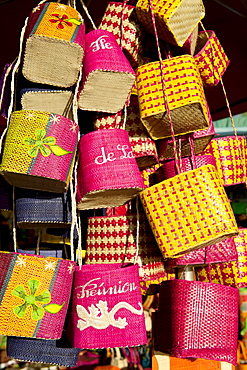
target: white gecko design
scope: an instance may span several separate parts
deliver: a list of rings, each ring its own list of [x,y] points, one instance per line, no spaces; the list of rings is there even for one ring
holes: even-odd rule
[[[139,315],[143,315],[143,308],[141,303],[138,302],[140,309],[136,309],[128,303],[123,301],[118,303],[114,306],[110,312],[108,312],[108,306],[106,301],[100,300],[96,305],[92,305],[88,307],[88,312],[86,308],[81,305],[76,306],[77,313],[80,319],[78,321],[77,326],[81,331],[91,326],[97,329],[105,329],[111,325],[118,328],[122,329],[126,327],[128,323],[125,318],[120,318],[120,317],[116,320],[114,316],[118,310],[125,308],[135,314]]]

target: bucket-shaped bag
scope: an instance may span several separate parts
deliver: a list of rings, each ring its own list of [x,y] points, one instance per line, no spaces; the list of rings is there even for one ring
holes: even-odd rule
[[[7,355],[11,358],[17,359],[23,362],[32,362],[50,364],[55,364],[61,366],[71,367],[76,365],[79,355],[80,349],[71,347],[68,342],[63,336],[60,340],[49,340],[29,338],[23,338],[11,336],[7,336]]]
[[[138,20],[136,15],[135,6],[128,4],[126,0],[123,3],[119,2],[110,1],[107,6],[98,29],[106,30],[110,32],[115,36],[116,40],[124,52],[133,67],[135,68],[142,62],[143,44],[143,29]]]
[[[71,305],[71,310],[68,316],[67,334],[72,346],[78,348],[96,349],[98,348],[129,347],[142,345],[147,343],[146,331],[139,280],[138,269],[137,265],[128,266],[124,267],[120,264],[112,264],[108,265],[88,265],[78,266],[75,271]]]
[[[48,112],[27,110],[21,110],[19,111],[14,111],[11,115],[4,147],[2,162],[0,167],[0,171],[3,176],[10,184],[23,188],[61,193],[67,190],[78,141],[78,124],[66,117]]]
[[[70,297],[72,285],[73,274],[75,267],[75,262],[53,257],[45,257],[38,255],[21,254],[12,252],[0,252],[1,256],[0,261],[0,335],[27,337],[45,339],[57,339],[61,338]]]
[[[135,80],[135,72],[128,61],[112,33],[108,31],[98,29],[87,33],[85,37],[85,53],[83,75],[78,95],[78,105],[80,109],[90,111],[101,111],[111,113],[115,113],[121,110],[127,101],[133,84]]]
[[[232,209],[226,193],[218,174],[215,166],[209,164],[204,166],[179,174],[167,180],[165,180],[142,191],[140,195],[146,214],[160,249],[165,258],[178,255],[187,251],[188,252],[209,245],[217,243],[225,239],[238,234],[238,229]]]
[[[131,146],[133,154],[137,161],[140,170],[150,167],[156,164],[158,160],[158,156],[155,142],[149,135],[146,129],[142,123],[140,119],[140,114],[138,105],[134,105],[129,107],[128,105],[126,115],[122,110],[115,115],[105,114],[101,113],[97,114],[94,120],[94,128],[97,129],[124,128],[128,132]]]
[[[236,136],[230,136],[213,138],[205,149],[202,154],[208,154],[214,156],[216,161],[216,167],[219,174],[223,182],[224,186],[229,186],[233,185],[246,183],[247,174],[246,169],[246,136]]]
[[[247,273],[246,269],[247,261],[247,229],[241,228],[238,235],[234,237],[234,242],[236,249],[237,255],[235,259],[226,261],[223,263],[213,263],[208,265],[208,266],[196,268],[197,277],[199,281],[210,282],[225,285],[238,288],[242,288],[247,286]]]
[[[22,73],[27,80],[38,83],[62,87],[70,87],[77,83],[84,54],[85,32],[85,25],[81,15],[76,9],[71,6],[54,2],[41,2],[38,7],[34,8],[29,16],[25,36],[24,55],[22,69]]]
[[[72,118],[72,114],[68,112],[71,105],[71,100],[73,99],[73,95],[72,91],[67,90],[49,89],[29,88],[25,88],[20,90],[21,98],[21,108],[24,110],[35,110],[56,113],[56,114],[65,115],[69,118]]]
[[[191,33],[195,28],[199,22],[205,15],[205,9],[201,0],[172,0],[168,2],[165,0],[152,0],[153,10],[157,26],[158,37],[168,42],[182,47],[183,45]],[[154,30],[152,20],[152,16],[150,12],[150,0],[138,0],[136,7],[137,16],[140,22],[147,31],[153,34]]]
[[[77,192],[77,208],[81,210],[93,208],[104,208],[122,205],[136,196],[139,192],[145,188],[143,180],[135,158],[132,151],[127,131],[120,129],[114,129],[110,130],[99,130],[88,133],[81,137],[79,144],[79,162],[77,174],[78,179]]]
[[[190,55],[180,55],[162,61],[162,67],[160,61],[151,62],[138,67],[136,71],[136,80],[138,91],[138,98],[140,110],[140,117],[150,136],[155,140],[173,136],[171,134],[165,99],[167,99],[173,124],[173,127],[175,135],[185,134],[199,130],[203,130],[209,128],[209,122],[206,101],[201,78],[193,57]]]
[[[17,226],[24,229],[49,227],[52,228],[70,228],[72,220],[71,207],[71,202],[70,193],[65,192],[60,194],[56,193],[46,192],[16,188],[15,195],[15,218]]]
[[[138,214],[130,214],[119,216],[107,216],[89,217],[88,220],[87,232],[86,249],[85,264],[124,263],[137,263],[139,267],[139,273],[140,281],[147,281],[160,279],[160,281],[167,279],[167,275],[165,270],[162,256],[144,213]]]
[[[199,70],[203,83],[204,87],[211,86],[215,86],[219,83],[221,78],[226,70],[230,62],[221,45],[214,31],[210,30],[204,31],[199,32],[196,45],[194,58],[197,66]]]
[[[236,365],[237,356],[238,332],[239,293],[238,289],[211,283],[205,283],[198,281],[176,280],[162,282],[160,286],[159,293],[159,303],[155,325],[154,334],[154,350],[168,353],[172,356],[180,358],[200,358],[228,362]]]

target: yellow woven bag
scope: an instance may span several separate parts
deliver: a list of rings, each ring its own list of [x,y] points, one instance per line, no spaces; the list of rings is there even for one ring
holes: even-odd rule
[[[144,190],[139,194],[155,237],[164,258],[176,256],[184,252],[186,252],[219,242],[227,238],[238,234],[238,229],[235,218],[224,188],[215,167],[210,164],[177,175],[172,178],[163,181]]]
[[[157,28],[159,38],[176,45],[182,46],[200,21],[205,15],[205,10],[201,0],[152,0]],[[136,7],[137,16],[140,22],[147,31],[153,35],[154,31],[150,11],[150,0],[138,0]]]

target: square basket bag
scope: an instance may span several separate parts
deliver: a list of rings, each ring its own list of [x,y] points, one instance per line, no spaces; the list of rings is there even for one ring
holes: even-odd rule
[[[160,248],[164,258],[174,256],[216,243],[230,237],[238,234],[238,229],[234,215],[231,206],[224,188],[215,167],[211,163],[193,170],[179,174],[167,180],[163,181],[144,190],[140,193],[140,197],[150,224],[159,247]]]
[[[40,111],[26,110],[14,111],[11,115],[4,147],[2,162],[0,166],[0,171],[4,178],[12,185],[24,188],[61,193],[67,190],[78,142],[78,125],[73,121],[63,116],[54,113]]]
[[[61,338],[70,297],[75,263],[71,261],[53,257],[45,257],[37,255],[22,254],[11,252],[0,252],[0,333],[1,335],[47,339],[57,339]]]
[[[24,55],[22,69],[22,73],[26,79],[33,82],[62,87],[68,87],[73,86],[77,82],[84,55],[85,31],[84,21],[79,13],[75,8],[62,4],[54,2],[49,2],[41,4],[34,8],[29,17],[25,35]]]
[[[247,286],[247,229],[241,228],[238,235],[234,237],[234,243],[236,248],[237,254],[236,258],[233,260],[229,260],[222,263],[213,263],[208,265],[208,266],[196,268],[197,277],[199,281],[210,282],[229,286],[238,288],[242,288]]]
[[[90,111],[96,111],[112,113],[116,113],[123,108],[129,97],[130,92],[135,80],[135,72],[128,61],[112,33],[108,31],[98,29],[87,33],[85,37],[85,53],[83,74],[78,95],[78,105],[80,109]]]
[[[161,283],[159,291],[159,302],[157,314],[155,318],[154,341],[154,350],[163,352],[179,358],[201,358],[210,360],[223,361],[236,365],[237,359],[238,331],[239,291],[235,288],[197,281],[175,280],[169,280]]]
[[[143,29],[136,16],[135,6],[130,5],[126,3],[112,1],[108,3],[108,4],[98,29],[106,30],[114,34],[116,40],[124,52],[134,69],[135,68],[142,63],[143,43],[144,34]]]
[[[203,83],[205,87],[215,86],[219,83],[221,78],[226,70],[230,62],[221,45],[214,31],[208,30],[210,31],[203,31],[199,32],[197,40],[194,58],[199,70]]]
[[[129,347],[143,345],[147,343],[146,331],[139,280],[138,269],[137,265],[128,266],[124,267],[120,264],[111,264],[109,265],[85,265],[77,268],[75,272],[73,290],[72,294],[71,309],[68,316],[68,322],[67,331],[68,337],[73,347],[80,348],[95,349],[100,348]]]
[[[216,163],[216,167],[221,179],[222,179],[224,186],[228,186],[240,184],[245,184],[247,180],[246,159],[246,136],[236,136],[217,137],[212,139],[209,143],[205,149],[202,154],[208,154],[214,156]]]
[[[136,71],[136,79],[140,112],[140,117],[143,123],[150,135],[154,140],[161,139],[172,136],[169,123],[165,100],[166,99],[170,112],[173,125],[174,134],[179,135],[205,129],[209,127],[209,121],[206,100],[200,75],[194,59],[191,55],[183,55],[174,57],[162,61],[163,67],[160,61],[151,62],[138,67]]]
[[[205,15],[205,11],[203,3],[201,0],[152,0],[152,4],[155,18],[158,36],[162,39],[168,42],[182,47],[199,22]],[[137,16],[140,22],[147,31],[152,34],[154,33],[152,18],[150,11],[150,0],[138,0],[136,7]]]

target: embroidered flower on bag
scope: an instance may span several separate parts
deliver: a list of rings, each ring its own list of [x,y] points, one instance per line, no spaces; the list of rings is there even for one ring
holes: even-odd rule
[[[32,279],[28,281],[28,295],[23,286],[19,285],[12,291],[12,295],[19,298],[23,300],[22,304],[14,307],[13,311],[17,317],[22,318],[24,317],[29,306],[31,307],[31,318],[34,320],[39,320],[43,318],[45,311],[49,312],[54,314],[59,312],[64,306],[65,302],[61,305],[57,304],[48,304],[51,300],[51,294],[47,289],[42,291],[41,293],[36,294],[38,290],[40,283],[37,279]],[[43,304],[47,304],[47,305],[42,307]]]
[[[30,137],[26,137],[24,140],[24,144],[28,145],[33,147],[28,151],[29,156],[33,158],[34,158],[38,155],[39,151],[40,151],[43,156],[47,157],[52,153],[57,156],[62,156],[69,153],[73,153],[70,151],[68,151],[64,149],[57,145],[56,144],[56,138],[52,136],[49,136],[45,137],[46,133],[47,132],[43,129],[37,129],[36,132],[36,139]]]
[[[57,28],[62,29],[64,29],[64,26],[72,27],[72,24],[79,25],[83,22],[74,18],[70,18],[65,14],[61,15],[63,16],[58,15],[60,14],[54,13],[50,15],[56,19],[51,18],[51,19],[48,20],[52,23],[57,23],[58,21]]]

